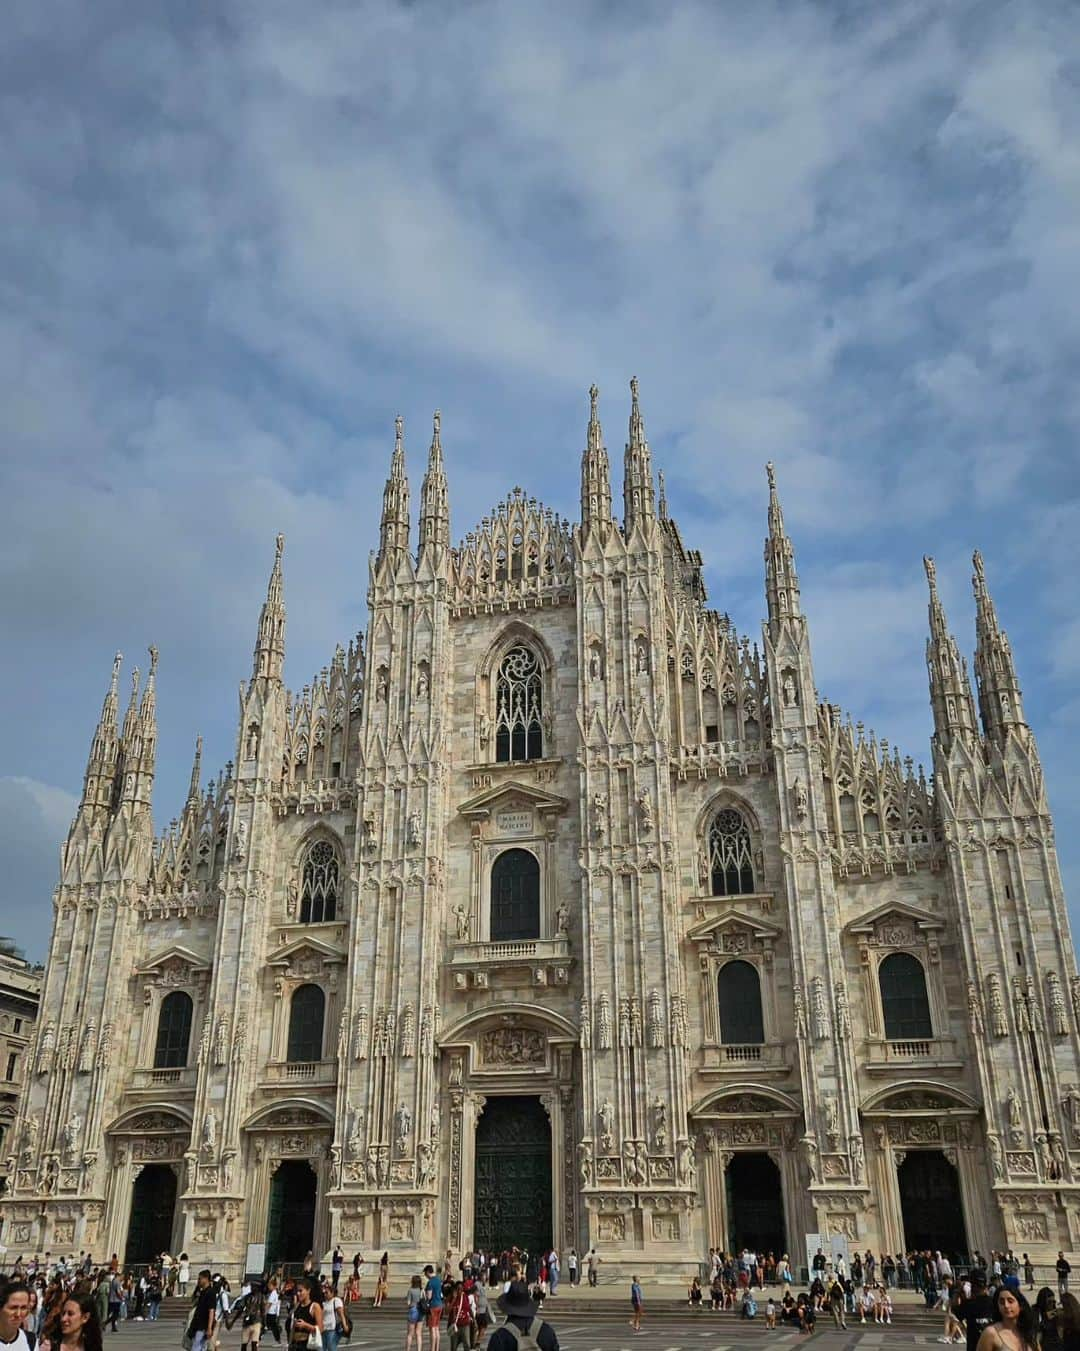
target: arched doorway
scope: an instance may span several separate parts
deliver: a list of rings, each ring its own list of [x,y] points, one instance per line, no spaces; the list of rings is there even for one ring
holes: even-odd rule
[[[289,1159],[282,1162],[271,1178],[266,1237],[266,1256],[268,1264],[302,1262],[307,1253],[313,1250],[317,1184],[316,1176],[306,1160]]]
[[[961,1193],[957,1171],[940,1150],[916,1150],[908,1152],[897,1171],[906,1250],[939,1249],[948,1255],[963,1255],[968,1251]]]
[[[552,1244],[552,1163],[550,1122],[538,1096],[490,1096],[476,1128],[475,1203],[473,1246],[487,1252],[500,1252],[516,1245],[536,1254]]]
[[[161,1254],[172,1251],[172,1235],[175,1211],[177,1180],[174,1170],[166,1164],[149,1164],[144,1166],[135,1181],[132,1191],[132,1201],[124,1261],[127,1266],[157,1261]]]
[[[788,1250],[785,1235],[782,1186],[779,1168],[767,1154],[736,1152],[724,1173],[728,1222],[728,1248],[735,1253],[746,1247],[759,1253],[771,1251],[778,1255]]]

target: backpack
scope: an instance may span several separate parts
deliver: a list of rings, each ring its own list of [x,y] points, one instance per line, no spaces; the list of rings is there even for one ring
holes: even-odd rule
[[[517,1351],[539,1351],[538,1335],[544,1324],[542,1319],[534,1316],[527,1330],[523,1330],[508,1319],[503,1326],[508,1331],[514,1336],[517,1344]]]

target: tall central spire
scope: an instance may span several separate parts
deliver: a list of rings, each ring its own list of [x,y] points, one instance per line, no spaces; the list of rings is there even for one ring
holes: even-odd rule
[[[924,556],[924,563],[929,589],[929,618],[930,636],[927,643],[927,662],[936,738],[947,751],[955,739],[973,741],[977,736],[975,708],[966,663],[961,657],[955,639],[949,631],[944,611],[937,588],[936,566],[932,557]]]
[[[1001,745],[1009,728],[1026,728],[1020,687],[1008,638],[999,623],[994,604],[987,585],[981,553],[976,550],[973,556],[973,585],[976,602],[976,625],[977,643],[975,669],[983,727],[986,736]]]
[[[395,418],[395,442],[391,460],[390,473],[384,489],[378,557],[380,563],[389,556],[409,551],[409,489],[405,466],[405,456],[403,438],[403,419],[400,415]]]
[[[279,533],[275,542],[275,557],[268,585],[266,600],[261,609],[257,642],[255,648],[253,668],[253,680],[261,678],[280,681],[282,677],[285,647],[285,624],[286,616],[283,593],[282,558],[285,540],[284,535]]]
[[[638,398],[638,382],[635,376],[630,382],[632,401],[629,428],[629,440],[625,448],[624,465],[624,495],[625,529],[628,536],[637,524],[645,524],[655,519],[655,505],[651,458]]]
[[[590,388],[590,415],[587,432],[586,447],[582,457],[581,472],[581,518],[582,528],[584,532],[595,525],[606,526],[612,523],[612,500],[608,454],[603,443],[602,431],[598,415],[599,388],[594,384]]]
[[[765,545],[766,591],[769,625],[774,637],[783,619],[801,616],[800,592],[793,545],[785,530],[782,510],[778,495],[774,465],[770,461],[766,467],[769,487],[768,534]]]
[[[447,548],[450,543],[450,529],[448,487],[441,443],[441,413],[436,409],[433,419],[433,431],[426,472],[422,484],[419,529],[419,555],[423,554],[426,548]]]
[[[118,684],[123,655],[117,652],[114,658],[110,682],[103,703],[101,714],[91,745],[84,778],[83,807],[109,809],[114,798],[114,780],[117,764],[119,746],[118,725]]]

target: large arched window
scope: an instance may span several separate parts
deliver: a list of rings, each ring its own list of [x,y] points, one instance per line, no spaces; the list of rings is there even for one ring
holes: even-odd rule
[[[713,818],[708,835],[708,855],[712,894],[722,896],[754,893],[755,888],[750,831],[741,813],[732,807],[722,807]]]
[[[160,1007],[153,1068],[185,1068],[188,1062],[193,1006],[192,998],[183,991],[173,991],[163,1000]]]
[[[509,849],[497,856],[491,872],[490,941],[522,941],[540,937],[540,873],[539,864],[534,854],[522,849]]]
[[[924,970],[918,959],[907,953],[892,953],[879,964],[878,975],[886,1040],[927,1040],[933,1037],[932,1024]]]
[[[756,967],[746,961],[736,960],[723,965],[718,976],[718,1006],[720,1029],[720,1039],[723,1044],[760,1045],[765,1041],[759,975]]]
[[[306,984],[297,988],[291,1000],[288,1038],[287,1061],[291,1063],[303,1063],[317,1061],[322,1058],[325,1011],[325,994],[319,986]]]
[[[304,923],[315,923],[334,920],[336,915],[339,875],[338,857],[333,847],[327,840],[319,840],[310,847],[303,866],[300,912],[300,920]]]
[[[535,653],[525,645],[517,645],[507,652],[499,666],[496,683],[495,745],[497,762],[526,761],[543,758],[542,705],[542,671]]]

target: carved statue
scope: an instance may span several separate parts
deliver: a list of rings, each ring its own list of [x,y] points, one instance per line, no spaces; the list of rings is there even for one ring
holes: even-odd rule
[[[1059,977],[1055,972],[1050,972],[1047,977],[1051,1024],[1054,1035],[1059,1036],[1067,1035],[1068,1031],[1067,1011]]]
[[[643,834],[651,833],[654,825],[652,800],[647,788],[643,785],[638,791],[636,800],[637,804],[639,831]]]
[[[296,919],[299,913],[300,897],[300,888],[298,879],[294,876],[289,881],[287,885],[287,911],[289,918]]]
[[[376,1146],[370,1145],[367,1151],[367,1157],[365,1163],[365,1179],[368,1187],[377,1187],[379,1180],[379,1163],[378,1150]]]
[[[640,1047],[643,1043],[643,1034],[641,1010],[640,1004],[636,996],[630,996],[629,1003],[630,1040],[631,1046]]]
[[[803,819],[808,815],[808,791],[801,778],[797,776],[792,785],[792,797],[795,813],[798,818]]]
[[[237,862],[243,862],[247,853],[247,825],[243,818],[236,816],[233,840],[233,859]]]
[[[428,691],[428,678],[427,671],[421,666],[416,685],[416,694],[418,699],[426,699]]]
[[[579,1172],[582,1185],[588,1187],[593,1186],[593,1174],[594,1170],[592,1146],[588,1140],[583,1140],[579,1147]]]
[[[93,1069],[97,1038],[96,1022],[89,1021],[85,1030],[79,1061],[79,1072],[88,1073]]]
[[[624,1178],[625,1183],[629,1185],[637,1185],[644,1182],[645,1176],[641,1146],[630,1139],[626,1139],[623,1144]]]
[[[601,667],[600,654],[596,647],[593,647],[590,652],[589,665],[589,673],[591,681],[599,681],[601,677]]]
[[[796,1036],[800,1039],[806,1037],[806,1029],[805,1008],[802,987],[798,985],[793,985],[793,997],[794,1019]]]
[[[685,1047],[687,1043],[687,1026],[684,1000],[682,994],[671,994],[669,1004],[669,1021],[670,1043],[672,1047]]]
[[[402,1012],[400,1035],[400,1053],[403,1058],[412,1058],[415,1054],[415,1009],[411,1002],[406,1004]]]
[[[1079,1029],[1080,1027],[1080,976],[1072,976],[1070,979],[1070,993],[1074,1019]]]
[[[678,1141],[676,1163],[678,1180],[682,1185],[693,1186],[696,1182],[696,1164],[692,1147],[690,1141],[684,1137]]]
[[[68,1121],[63,1128],[62,1137],[62,1157],[65,1166],[71,1167],[77,1163],[78,1142],[84,1119],[76,1112]]]
[[[430,1127],[429,1132],[431,1141],[434,1145],[439,1141],[441,1129],[441,1110],[437,1100],[432,1104],[431,1111]]]
[[[1055,1177],[1056,1171],[1051,1148],[1047,1135],[1040,1131],[1035,1135],[1035,1149],[1039,1164],[1040,1170],[1044,1179],[1051,1180]]]
[[[1029,1032],[1033,1031],[1028,1002],[1022,992],[1019,978],[1014,977],[1012,982],[1014,1015],[1018,1032]]]
[[[429,1186],[433,1180],[434,1172],[434,1152],[430,1144],[426,1141],[422,1141],[418,1147],[417,1185],[422,1188]]]
[[[987,1133],[987,1145],[995,1181],[1004,1181],[1006,1177],[1005,1158],[1004,1150],[998,1136],[994,1133]]]
[[[824,1096],[825,1119],[826,1125],[826,1134],[831,1142],[839,1138],[840,1131],[839,1120],[839,1103],[835,1094],[829,1093]]]
[[[629,1048],[631,1044],[630,999],[624,996],[620,999],[619,1008],[619,1043],[621,1047]]]
[[[648,650],[644,638],[639,638],[636,645],[635,666],[635,674],[642,675],[648,674],[649,667]]]
[[[407,824],[407,835],[409,848],[417,848],[421,845],[423,831],[422,816],[418,809],[409,813]]]
[[[1066,1093],[1061,1104],[1064,1117],[1069,1125],[1074,1143],[1080,1142],[1080,1093],[1075,1086],[1071,1086]]]
[[[653,1145],[653,1152],[661,1155],[667,1152],[667,1115],[666,1104],[658,1094],[652,1105]]]
[[[855,1133],[850,1139],[850,1153],[852,1168],[852,1177],[854,1182],[861,1183],[863,1178],[865,1163],[864,1145],[861,1135]]]
[[[600,1128],[599,1137],[601,1151],[609,1154],[613,1146],[614,1116],[614,1109],[610,1100],[605,1100],[598,1111],[598,1119]]]
[[[806,1163],[811,1186],[817,1185],[820,1178],[818,1162],[818,1148],[811,1136],[807,1135],[802,1140],[806,1159]]]
[[[363,1143],[364,1109],[360,1105],[352,1108],[350,1129],[346,1144],[346,1152],[349,1160],[357,1160],[362,1156],[364,1147]]]
[[[369,853],[374,851],[377,847],[376,825],[375,816],[368,814],[363,818],[363,847],[365,851]]]
[[[841,981],[835,986],[834,997],[837,1035],[840,1040],[848,1040],[851,1035],[850,1011],[845,984]]]
[[[556,930],[559,935],[566,935],[568,932],[569,914],[569,908],[564,902],[558,906],[556,913]]]
[[[967,983],[967,998],[970,1028],[973,1034],[980,1036],[984,1034],[984,1025],[982,1007],[977,984],[970,979]]]
[[[789,671],[784,674],[782,683],[782,687],[784,703],[786,707],[794,707],[797,703],[797,689],[793,674]]]
[[[1043,1031],[1043,1017],[1041,1004],[1038,997],[1033,977],[1027,976],[1025,983],[1025,990],[1024,997],[1033,1031]]]
[[[222,1014],[218,1019],[215,1031],[214,1062],[218,1067],[223,1066],[227,1063],[228,1055],[228,1020],[226,1015]]]
[[[487,714],[481,713],[479,717],[478,730],[478,738],[481,746],[486,745],[489,738],[489,724]]]
[[[212,1106],[207,1109],[203,1119],[201,1137],[201,1148],[203,1156],[208,1158],[213,1156],[217,1140],[217,1118],[215,1110]]]
[[[454,914],[456,922],[456,933],[458,940],[464,940],[468,938],[469,924],[469,915],[464,903],[460,903],[454,907]]]
[[[1023,1142],[1023,1117],[1021,1100],[1015,1088],[1010,1088],[1006,1100],[1006,1114],[1009,1131],[1010,1142],[1017,1147]]]
[[[608,800],[606,794],[598,792],[593,795],[592,802],[592,818],[593,832],[598,842],[604,842],[607,832],[607,822]]]

